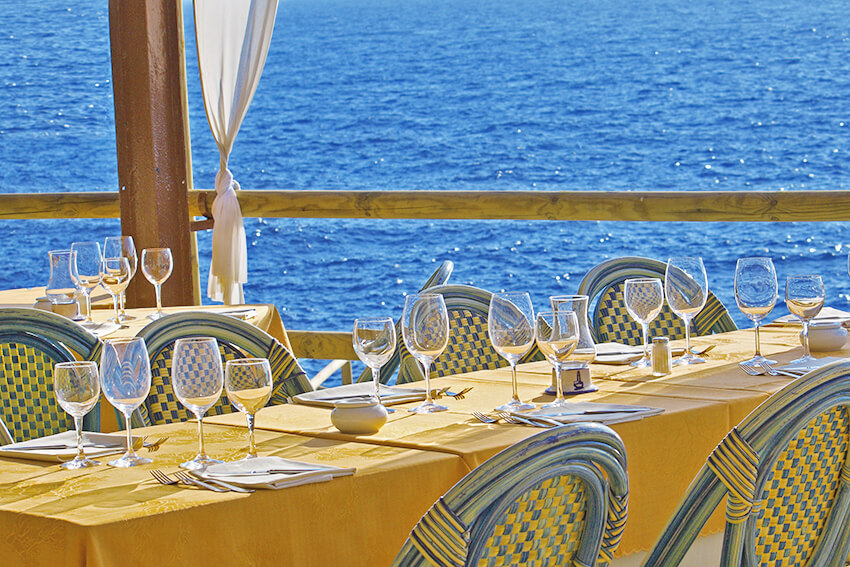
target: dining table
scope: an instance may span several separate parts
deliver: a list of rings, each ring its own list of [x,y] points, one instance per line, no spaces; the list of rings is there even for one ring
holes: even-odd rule
[[[439,497],[470,471],[503,449],[542,430],[531,426],[480,422],[472,412],[489,412],[511,398],[511,373],[507,367],[436,378],[431,385],[455,391],[471,388],[462,399],[446,396],[440,400],[449,410],[424,416],[407,412],[416,402],[397,405],[384,426],[372,436],[341,433],[330,423],[330,409],[292,403],[264,408],[255,416],[259,454],[279,456],[314,464],[356,468],[354,474],[324,482],[245,494],[161,485],[150,475],[153,468],[172,472],[198,449],[196,423],[172,423],[133,431],[152,440],[167,437],[151,464],[124,470],[103,466],[77,471],[61,470],[56,464],[0,458],[0,557],[9,565],[180,565],[188,563],[216,565],[389,565],[417,521]],[[738,365],[753,354],[752,329],[693,338],[694,347],[714,345],[703,365],[675,366],[669,375],[654,376],[648,368],[593,363],[590,371],[598,391],[569,398],[575,401],[647,406],[664,410],[656,415],[610,424],[626,445],[630,489],[628,518],[615,562],[639,557],[651,547],[709,454],[729,431],[762,402],[796,378],[787,376],[747,375]],[[206,453],[225,462],[244,457],[247,447],[246,416],[236,413],[205,418]],[[783,363],[800,356],[799,325],[766,325],[761,330],[761,352]],[[519,397],[541,405],[554,399],[543,391],[551,383],[552,369],[546,361],[519,365],[517,375]],[[705,537],[723,530],[724,517],[720,508],[703,528]],[[844,350],[817,356],[848,356]]]

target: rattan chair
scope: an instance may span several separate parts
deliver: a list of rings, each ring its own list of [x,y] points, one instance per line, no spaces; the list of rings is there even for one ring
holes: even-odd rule
[[[840,361],[795,380],[764,402],[727,435],[709,457],[707,462],[694,480],[666,528],[643,564],[652,567],[677,566],[712,513],[726,497],[726,522],[721,561],[722,566],[817,566],[844,565],[850,551],[850,451],[850,361]]]
[[[54,313],[28,308],[0,308],[0,417],[14,441],[18,442],[61,432],[74,428],[74,421],[60,408],[53,392],[53,367],[55,363],[79,360],[99,360],[102,344],[98,338],[70,320]],[[90,431],[100,431],[100,409],[98,404],[83,420],[83,428]],[[0,432],[0,439],[6,437]]]
[[[641,326],[628,316],[623,297],[624,281],[629,278],[650,277],[664,279],[666,264],[657,260],[638,257],[624,257],[605,261],[590,270],[580,283],[578,293],[589,297],[588,311],[592,330],[596,342],[616,342],[633,345],[641,345],[643,340]],[[724,306],[710,290],[705,306],[693,321],[696,336],[737,330],[737,327]],[[685,330],[683,321],[676,316],[665,302],[660,314],[650,325],[650,335],[662,335],[674,339],[684,338]]]
[[[494,456],[466,476],[434,504],[415,526],[394,562],[397,567],[437,566],[558,565],[591,567],[608,565],[621,538],[627,515],[628,487],[625,450],[619,436],[608,427],[595,423],[575,423],[547,430],[518,443]]]
[[[276,339],[253,325],[226,315],[206,312],[186,312],[166,316],[147,325],[136,335],[145,338],[151,363],[152,383],[150,394],[133,416],[133,426],[152,425],[188,420],[190,416],[186,409],[177,400],[170,383],[173,347],[176,339],[190,337],[212,337],[217,339],[221,352],[223,362],[234,358],[257,357],[269,359],[273,381],[273,390],[270,405],[287,403],[289,397],[312,390],[306,375],[293,355]],[[224,396],[205,415],[215,415],[237,411]],[[119,424],[124,422],[119,414]]]

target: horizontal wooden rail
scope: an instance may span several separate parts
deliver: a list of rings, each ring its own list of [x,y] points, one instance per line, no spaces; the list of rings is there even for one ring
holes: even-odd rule
[[[247,217],[404,219],[483,219],[562,220],[736,222],[850,221],[850,191],[681,191],[677,192],[533,191],[285,191],[239,191],[242,213]],[[47,218],[119,218],[118,193],[68,193],[0,194],[0,219]],[[190,214],[197,216],[208,216],[214,196],[214,191],[191,191],[190,196]]]
[[[315,331],[287,330],[287,334],[293,349],[293,354],[298,358],[305,358],[325,360],[341,359],[346,360],[359,360],[352,345],[352,332]]]

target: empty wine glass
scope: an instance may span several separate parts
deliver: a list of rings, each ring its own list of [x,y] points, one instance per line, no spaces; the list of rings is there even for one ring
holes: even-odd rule
[[[73,460],[63,463],[60,467],[68,469],[78,469],[98,465],[99,462],[86,458],[83,445],[82,426],[83,417],[94,408],[100,398],[100,385],[97,364],[92,361],[59,362],[54,366],[53,377],[54,392],[58,403],[74,420],[76,434],[77,454]]]
[[[577,315],[574,311],[559,311],[555,312],[542,312],[537,314],[535,328],[536,340],[539,348],[553,367],[556,377],[556,400],[542,407],[546,408],[561,408],[569,405],[564,398],[562,379],[562,364],[566,362],[575,349],[579,338],[579,325]]]
[[[108,463],[112,467],[128,467],[151,463],[152,459],[140,457],[134,453],[131,431],[131,413],[142,404],[150,392],[151,384],[151,372],[147,349],[144,339],[140,337],[108,339],[104,341],[100,365],[101,385],[103,393],[109,402],[125,416],[127,443],[127,451],[123,456]]]
[[[148,319],[157,320],[165,315],[162,309],[161,296],[161,285],[170,277],[173,267],[173,262],[170,248],[151,248],[142,250],[142,270],[146,279],[155,286],[157,309],[158,312],[148,315]]]
[[[130,270],[128,282],[133,279],[137,271],[138,263],[138,256],[132,236],[112,236],[105,239],[103,254],[106,258],[120,257],[122,256],[128,259]],[[125,289],[120,292],[120,313],[118,319],[121,321],[136,319],[132,316],[127,314],[125,310],[126,296]]]
[[[788,276],[786,283],[786,304],[790,312],[801,320],[803,327],[803,338],[804,352],[803,356],[790,362],[790,364],[798,365],[806,369],[810,369],[814,367],[813,363],[817,360],[811,355],[808,337],[809,322],[821,311],[825,298],[825,291],[821,276],[817,275],[803,275],[799,276]]]
[[[421,293],[408,295],[405,299],[405,303],[402,320],[403,341],[410,352],[423,366],[425,382],[426,398],[425,402],[408,411],[421,414],[431,413],[448,410],[446,406],[435,404],[432,399],[430,387],[430,365],[445,349],[448,343],[449,327],[448,313],[444,299],[442,295]]]
[[[532,347],[535,339],[534,324],[534,313],[530,296],[525,292],[501,292],[492,294],[488,316],[488,330],[491,342],[498,354],[507,360],[511,368],[512,376],[512,400],[495,409],[502,411],[516,411],[534,409],[534,404],[521,401],[518,396],[516,372],[516,366],[520,358],[526,354]]]
[[[103,259],[98,242],[74,242],[71,247],[72,258],[70,265],[71,276],[77,286],[83,289],[86,299],[87,314],[85,321],[81,324],[85,327],[93,327],[95,324],[92,319],[91,296],[92,290],[99,285],[102,279]]]
[[[104,265],[102,283],[112,297],[115,315],[113,322],[120,325],[119,298],[129,284],[131,271],[127,257],[108,257],[104,259]]]
[[[203,469],[210,464],[222,462],[206,456],[204,448],[202,419],[205,413],[220,399],[223,386],[223,375],[220,352],[216,339],[207,337],[181,338],[175,342],[172,360],[171,382],[176,398],[198,419],[199,451],[197,456],[191,460],[180,464],[182,468],[193,470]]]
[[[272,394],[272,376],[269,361],[263,358],[245,358],[226,361],[225,369],[224,386],[229,401],[240,411],[246,414],[249,437],[249,446],[248,453],[245,459],[257,458],[254,431],[254,424],[255,414],[267,404]]]
[[[706,273],[702,259],[698,257],[673,257],[668,260],[665,275],[665,291],[668,303],[672,311],[684,321],[686,337],[686,352],[681,358],[675,360],[673,364],[692,364],[705,363],[704,359],[694,356],[691,351],[690,338],[690,326],[693,319],[704,307],[708,293],[708,285]]]
[[[388,362],[395,350],[396,342],[396,336],[394,322],[389,316],[381,318],[360,318],[355,320],[353,334],[353,347],[359,359],[371,369],[373,380],[375,384],[375,396],[381,405],[380,390],[380,368]],[[395,411],[387,408],[389,414]]]
[[[624,281],[624,302],[628,313],[632,319],[641,324],[643,341],[643,355],[641,359],[632,363],[631,366],[640,367],[646,367],[651,366],[648,347],[649,324],[660,314],[664,301],[664,294],[661,280],[654,278],[631,278]]]
[[[754,323],[755,331],[755,354],[751,359],[741,362],[740,365],[751,365],[772,364],[777,361],[767,359],[761,355],[760,350],[759,328],[761,320],[769,314],[775,305],[777,298],[778,286],[775,268],[771,258],[752,257],[738,259],[736,266],[734,285],[735,299],[740,310]]]

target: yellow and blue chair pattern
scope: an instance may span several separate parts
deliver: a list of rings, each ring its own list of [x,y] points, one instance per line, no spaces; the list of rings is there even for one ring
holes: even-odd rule
[[[12,441],[18,442],[61,432],[74,428],[73,419],[64,412],[56,400],[53,390],[53,367],[55,363],[77,360],[99,360],[102,345],[98,338],[66,318],[52,313],[38,310],[9,308],[0,310],[0,419],[5,425]],[[83,428],[90,431],[98,431],[100,426],[100,409],[98,405],[84,419]],[[7,441],[5,434],[0,434],[0,440]]]
[[[725,566],[756,565],[768,567],[844,565],[850,551],[850,402],[850,361],[839,361],[796,380],[766,400],[724,438],[695,479],[643,565],[655,567],[678,565],[713,511],[726,497],[726,523],[721,562]]]
[[[628,488],[625,450],[619,437],[608,427],[595,423],[577,423],[551,429],[524,440],[492,457],[461,480],[433,505],[417,523],[394,562],[395,567],[408,567],[430,565],[441,567],[476,566],[480,567],[565,565],[591,567],[608,565],[620,540],[627,516]]]

